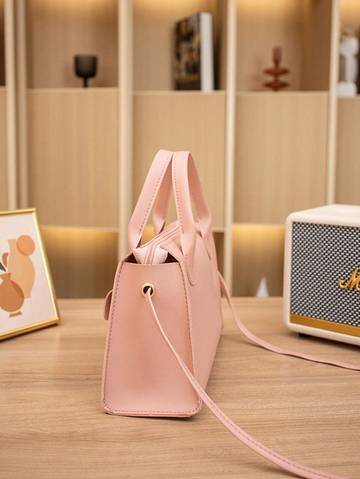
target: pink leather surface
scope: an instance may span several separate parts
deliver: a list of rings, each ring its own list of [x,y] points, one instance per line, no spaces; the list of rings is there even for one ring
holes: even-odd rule
[[[222,326],[222,317],[220,297],[220,286],[217,275],[216,255],[211,230],[211,217],[205,201],[191,156],[188,152],[170,152],[161,150],[155,157],[129,224],[128,236],[132,251],[136,249],[135,254],[137,260],[147,264],[134,263],[131,254],[121,263],[117,271],[112,295],[107,297],[105,305],[105,315],[110,320],[104,364],[102,396],[104,410],[113,414],[157,416],[191,416],[199,410],[201,403],[198,396],[177,366],[175,358],[169,358],[168,350],[159,335],[141,291],[144,283],[155,284],[154,304],[166,319],[163,326],[187,365],[205,388],[211,370]],[[145,252],[138,248],[145,225],[154,206],[156,228],[162,229],[166,209],[160,207],[168,200],[170,179],[174,194],[179,226],[171,226],[161,235],[157,235],[146,247]],[[160,264],[148,263],[163,257],[151,244],[159,245],[172,256],[172,262]],[[191,204],[191,195],[199,218],[194,220]],[[172,229],[176,232],[175,236],[165,234]]]
[[[197,396],[179,370],[173,358],[169,358],[167,350],[160,337],[153,322],[142,293],[142,284],[153,283],[156,287],[154,302],[166,317],[164,327],[181,354],[189,368],[193,369],[193,363],[190,338],[190,328],[187,310],[186,293],[181,269],[177,263],[168,263],[157,265],[145,265],[123,262],[117,273],[112,300],[103,383],[103,403],[106,411],[114,414],[168,416],[188,416],[194,414],[199,408],[200,404]]]

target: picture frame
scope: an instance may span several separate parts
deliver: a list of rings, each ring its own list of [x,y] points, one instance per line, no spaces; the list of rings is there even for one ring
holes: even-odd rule
[[[42,239],[37,214],[35,208],[7,211],[0,212],[0,340],[1,340],[56,324],[61,320],[47,258]]]

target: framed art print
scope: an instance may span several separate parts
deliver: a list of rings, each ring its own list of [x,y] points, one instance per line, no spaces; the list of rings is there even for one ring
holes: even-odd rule
[[[0,212],[0,339],[4,339],[12,336],[44,327],[56,323],[60,320],[53,285],[51,279],[46,256],[43,246],[35,208],[34,209]]]

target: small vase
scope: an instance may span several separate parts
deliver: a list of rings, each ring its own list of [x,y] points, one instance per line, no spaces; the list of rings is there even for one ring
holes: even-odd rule
[[[0,308],[10,313],[10,317],[16,316],[22,314],[20,310],[24,302],[24,294],[21,288],[16,282],[11,280],[11,276],[10,273],[5,273],[0,276],[2,282],[0,285]]]
[[[97,57],[94,55],[87,55],[79,54],[74,56],[74,68],[75,74],[83,79],[83,87],[87,89],[89,85],[88,80],[96,76],[97,70]]]

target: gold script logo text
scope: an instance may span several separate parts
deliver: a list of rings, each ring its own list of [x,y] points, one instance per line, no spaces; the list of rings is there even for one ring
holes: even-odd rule
[[[351,289],[351,290],[355,289],[355,290],[360,292],[360,268],[356,267],[353,271],[349,279],[347,280],[338,280],[338,284],[340,288],[345,289]]]

